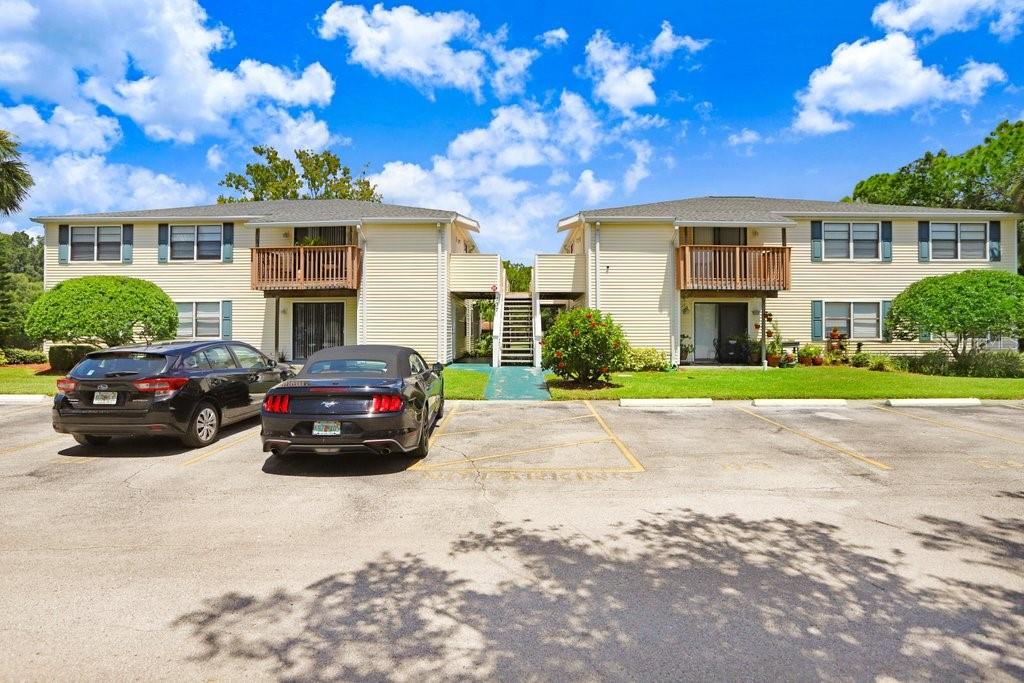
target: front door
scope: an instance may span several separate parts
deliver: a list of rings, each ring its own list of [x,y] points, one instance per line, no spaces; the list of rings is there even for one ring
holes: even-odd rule
[[[314,353],[325,348],[344,345],[344,304],[340,302],[293,303],[293,360],[304,360]]]
[[[718,328],[720,353],[719,358],[720,362],[735,363],[746,363],[747,359],[743,358],[742,345],[737,342],[736,338],[745,336],[747,332],[747,303],[720,303],[718,307]]]
[[[717,337],[718,319],[718,304],[712,303],[695,303],[694,308],[694,361],[716,361],[715,341]]]

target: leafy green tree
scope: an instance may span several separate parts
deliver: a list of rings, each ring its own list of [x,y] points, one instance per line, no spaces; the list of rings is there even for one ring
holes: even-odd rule
[[[263,160],[246,164],[244,174],[229,172],[218,184],[239,193],[237,197],[221,195],[217,198],[219,203],[284,199],[349,199],[380,202],[382,198],[376,187],[362,174],[355,178],[350,168],[341,164],[340,157],[328,150],[317,153],[310,150],[294,150],[299,163],[299,170],[290,159],[281,157],[275,148],[267,146],[253,146],[253,152]]]
[[[0,272],[0,348],[36,348],[41,340],[27,335],[24,330],[24,323],[29,307],[42,293],[42,281],[33,280],[23,273],[9,273]]]
[[[577,308],[562,313],[555,320],[550,330],[546,332],[542,345],[542,366],[560,377],[579,382],[591,382],[610,377],[611,371],[622,366],[626,360],[628,344],[621,329],[609,315],[603,315],[597,309]]]
[[[509,285],[509,291],[514,292],[530,292],[532,281],[532,267],[524,264],[512,263],[506,260],[503,263],[506,275]]]
[[[137,337],[147,342],[172,338],[176,332],[178,317],[175,305],[163,290],[149,281],[121,276],[86,276],[61,282],[38,298],[29,309],[25,323],[25,332],[31,336],[56,342],[69,342],[79,344],[102,342],[108,346],[124,345],[135,341]]]
[[[27,197],[29,190],[34,184],[26,164],[22,159],[15,138],[6,131],[0,130],[0,215],[9,215],[20,210],[22,204]]]
[[[9,234],[0,232],[0,270],[4,269],[13,273],[22,273],[32,280],[42,280],[43,272],[43,241],[41,237],[36,238],[23,231],[17,231]]]
[[[880,173],[858,182],[849,200],[858,202],[1024,212],[1024,121],[1011,122],[1003,121],[978,145],[958,155],[950,155],[944,149],[936,153],[927,152],[920,158],[892,173]],[[1024,224],[1018,222],[1018,242],[1024,242]],[[1024,273],[1024,254],[1018,249],[1020,266]]]
[[[893,300],[887,319],[887,328],[893,339],[916,340],[923,331],[943,344],[957,362],[964,361],[982,350],[988,334],[1020,338],[1024,335],[1024,276],[1003,271],[983,270],[970,270],[946,275],[927,277],[909,286]]]

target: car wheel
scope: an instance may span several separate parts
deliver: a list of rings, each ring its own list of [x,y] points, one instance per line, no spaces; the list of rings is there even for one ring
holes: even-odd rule
[[[435,418],[435,424],[439,422],[444,416],[445,402],[443,396],[440,401],[440,405]]]
[[[411,455],[415,458],[420,459],[426,458],[429,452],[430,440],[430,433],[431,431],[425,423],[420,432],[419,440],[416,448],[412,451]]]
[[[97,447],[105,445],[110,442],[112,437],[108,436],[103,436],[83,434],[72,434],[73,437],[77,443],[86,446]]]
[[[202,402],[197,408],[189,424],[188,430],[181,440],[187,447],[198,448],[211,444],[216,440],[219,433],[220,417],[216,408],[208,402]]]

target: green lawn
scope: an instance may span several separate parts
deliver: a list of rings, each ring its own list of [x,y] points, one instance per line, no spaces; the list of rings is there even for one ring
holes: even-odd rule
[[[0,367],[0,394],[44,394],[53,395],[56,390],[56,381],[63,374],[35,374],[40,371],[38,366],[11,365]]]
[[[452,399],[462,399],[483,400],[489,377],[487,373],[471,370],[462,370],[449,367],[445,369],[443,374],[445,391],[445,397]]]
[[[758,370],[690,369],[662,373],[656,372],[614,373],[611,387],[599,389],[580,389],[560,388],[553,375],[548,378],[552,397],[557,400],[638,398],[666,398],[707,397],[715,399],[790,398],[842,398],[851,399],[973,397],[988,399],[1024,399],[1024,379],[1001,379],[946,377],[893,372],[878,372],[848,367],[799,367],[790,369],[774,369],[764,372]]]

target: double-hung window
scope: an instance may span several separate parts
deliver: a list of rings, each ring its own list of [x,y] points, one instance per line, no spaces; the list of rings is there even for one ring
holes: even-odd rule
[[[122,257],[122,226],[106,226],[94,227],[72,226],[70,240],[70,261],[120,261]]]
[[[176,304],[178,312],[178,326],[176,336],[180,338],[219,338],[221,333],[221,302],[180,302]]]
[[[882,335],[881,327],[880,304],[876,302],[824,302],[824,324],[826,336],[832,329],[838,329],[840,334],[846,335],[852,339],[879,339]]]
[[[845,223],[825,222],[823,226],[824,258],[837,260],[850,259],[880,259],[880,229],[878,223]]]
[[[986,258],[987,252],[987,227],[985,223],[937,223],[931,223],[931,252],[933,260],[981,260]]]
[[[222,225],[209,225],[179,226],[170,226],[170,260],[220,260],[222,256]]]

